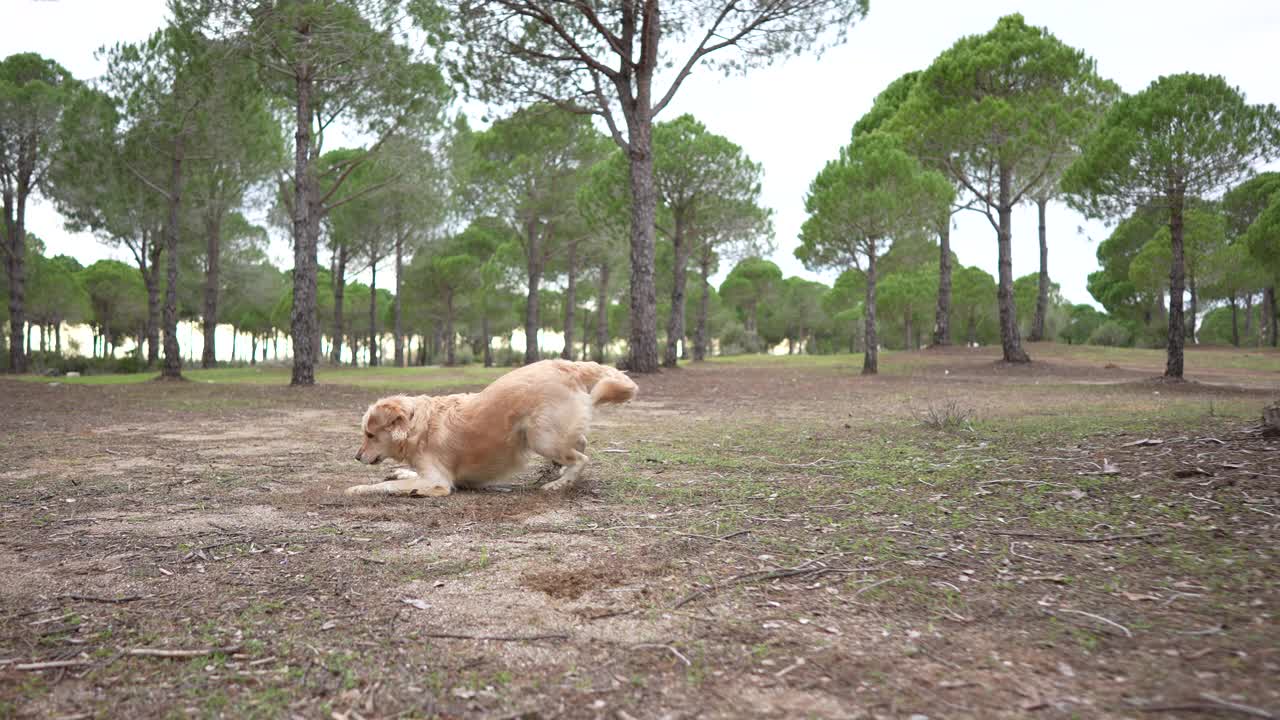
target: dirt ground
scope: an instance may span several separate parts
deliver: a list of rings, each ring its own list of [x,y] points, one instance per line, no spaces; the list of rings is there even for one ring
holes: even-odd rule
[[[1187,359],[1197,384],[1159,384],[1157,355],[1107,357],[1043,346],[1029,369],[1000,366],[990,351],[953,350],[889,355],[880,378],[858,376],[861,357],[727,360],[642,378],[637,402],[599,411],[591,437],[589,481],[566,497],[520,486],[508,492],[461,492],[444,499],[346,498],[341,489],[386,474],[354,462],[360,412],[389,388],[188,383],[97,386],[0,380],[0,718],[301,717],[694,718],[1114,718],[1275,717],[1280,714],[1280,571],[1280,439],[1263,437],[1257,421],[1262,405],[1280,395],[1280,354],[1200,353]],[[535,463],[522,479],[535,484],[549,469]],[[405,373],[402,392],[427,375]]]

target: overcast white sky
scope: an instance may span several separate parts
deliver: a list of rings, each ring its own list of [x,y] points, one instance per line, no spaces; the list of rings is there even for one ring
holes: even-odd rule
[[[880,89],[904,72],[924,67],[960,36],[987,31],[1001,15],[1021,11],[1032,24],[1047,26],[1057,37],[1097,58],[1100,72],[1131,93],[1140,90],[1159,75],[1189,71],[1221,75],[1244,91],[1250,103],[1280,103],[1276,56],[1280,38],[1280,3],[1275,0],[1220,0],[1216,2],[1160,0],[966,0],[872,0],[870,15],[849,33],[849,43],[819,58],[803,57],[732,79],[705,70],[690,77],[659,121],[689,111],[716,132],[738,143],[765,168],[764,202],[775,210],[778,250],[774,258],[786,273],[831,280],[805,271],[792,254],[803,218],[803,197],[811,179],[848,139],[853,122],[865,112]],[[0,36],[0,56],[29,50],[53,58],[80,78],[94,78],[105,66],[93,57],[97,48],[117,42],[142,40],[165,21],[164,0],[0,0],[4,31]],[[1095,249],[1108,230],[1059,205],[1049,207],[1048,224],[1052,276],[1072,302],[1092,302],[1085,287],[1087,274],[1096,269]],[[126,258],[87,235],[67,234],[56,211],[39,201],[28,215],[28,229],[47,241],[51,253],[67,253],[87,262],[106,257]],[[983,216],[965,212],[951,238],[960,262],[996,273],[995,234]],[[1038,269],[1034,205],[1014,213],[1014,272],[1017,277]],[[287,238],[277,238],[270,253],[279,264],[291,264]]]

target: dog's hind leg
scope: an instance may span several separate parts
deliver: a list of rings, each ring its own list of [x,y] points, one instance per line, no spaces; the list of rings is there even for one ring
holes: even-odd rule
[[[563,467],[559,478],[541,487],[545,491],[557,491],[570,489],[574,486],[588,463],[588,457],[580,451],[570,448],[564,457],[567,461],[572,453],[572,460],[566,462],[562,461]]]
[[[582,399],[574,398],[574,402],[560,405],[551,413],[535,419],[528,431],[529,448],[534,452],[561,466],[561,473],[558,479],[543,486],[542,490],[553,491],[569,489],[576,483],[588,462],[588,458],[583,452],[586,448],[585,430],[590,418],[590,407],[587,403],[588,396],[582,393]]]

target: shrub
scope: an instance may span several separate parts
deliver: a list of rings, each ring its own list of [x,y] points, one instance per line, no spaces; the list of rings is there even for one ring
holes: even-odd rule
[[[1113,347],[1128,346],[1132,338],[1132,333],[1129,328],[1116,321],[1112,320],[1102,324],[1091,333],[1088,340],[1088,344]]]
[[[758,334],[748,333],[743,325],[735,320],[726,324],[720,335],[720,355],[734,355],[760,353],[765,351],[766,347],[764,342]]]

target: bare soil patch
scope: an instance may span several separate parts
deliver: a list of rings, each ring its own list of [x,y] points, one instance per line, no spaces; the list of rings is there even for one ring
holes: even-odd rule
[[[507,492],[460,492],[445,499],[349,499],[341,489],[383,475],[352,461],[361,410],[378,392],[334,385],[310,390],[198,383],[95,387],[0,381],[0,692],[0,717],[570,717],[1111,718],[1264,717],[1280,713],[1280,640],[1275,616],[1280,607],[1280,440],[1261,435],[1256,415],[1280,390],[1280,372],[1226,367],[1176,386],[1148,382],[1159,369],[1116,366],[1043,346],[1030,368],[1002,368],[990,351],[955,350],[893,355],[901,372],[863,379],[856,359],[716,363],[642,378],[639,402],[600,411],[592,436],[590,482],[565,497],[532,487],[550,468],[535,464]],[[948,403],[965,415],[961,422],[928,428],[921,416]]]

